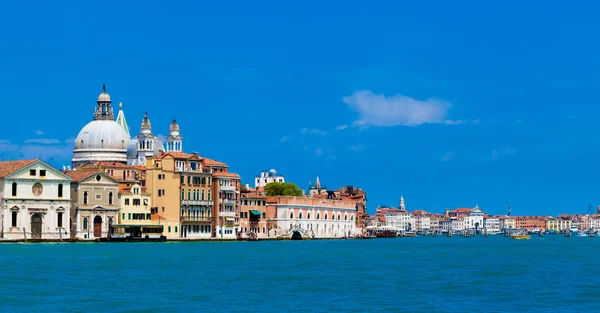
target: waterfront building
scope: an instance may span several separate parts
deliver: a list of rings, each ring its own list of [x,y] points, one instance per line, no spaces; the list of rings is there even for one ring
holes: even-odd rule
[[[382,208],[380,212],[383,217],[379,219],[383,221],[383,225],[396,228],[397,230],[408,231],[415,230],[415,225],[416,223],[415,218],[409,211],[393,208]]]
[[[255,188],[263,187],[264,188],[267,184],[276,182],[279,183],[285,183],[285,177],[282,175],[278,175],[275,169],[272,169],[268,171],[261,171],[260,175],[255,177]]]
[[[117,224],[117,216],[119,211],[118,194],[118,183],[103,172],[96,170],[75,170],[65,172],[71,179],[70,192],[72,207],[70,216],[73,222],[71,225],[71,238],[86,239],[105,238],[109,236],[112,225]]]
[[[136,183],[131,186],[120,189],[118,197],[119,198],[120,212],[118,216],[118,224],[125,225],[133,225],[140,226],[152,224],[158,224],[160,220],[152,220],[151,204],[151,196],[145,187],[143,187],[139,184]]]
[[[146,178],[146,185],[151,196],[152,209],[151,210],[157,220],[161,220],[164,226],[164,230],[163,235],[170,239],[177,239],[183,237],[180,234],[182,217],[187,215],[188,205],[190,210],[196,211],[196,207],[212,207],[212,201],[210,192],[205,192],[203,202],[194,203],[190,201],[196,197],[196,189],[194,189],[192,195],[192,188],[197,180],[192,181],[193,174],[201,175],[203,171],[201,164],[201,160],[197,154],[188,154],[180,152],[167,152],[156,157],[147,159],[146,169],[147,173]],[[187,184],[187,177],[190,176],[190,185]],[[205,179],[205,183],[209,185],[212,183]],[[205,221],[205,223],[210,225],[210,221]],[[189,189],[189,195],[185,192]],[[207,213],[205,208],[204,212]]]
[[[129,131],[122,126],[125,120],[123,115],[120,111],[118,116],[122,116],[121,124],[114,121],[114,113],[111,104],[111,97],[107,94],[105,86],[103,86],[103,91],[98,97],[93,120],[82,128],[75,140],[73,154],[72,163],[73,167],[92,162],[101,161],[127,163],[127,148],[130,142]]]
[[[463,216],[452,216],[454,217],[450,217],[448,220],[450,224],[450,229],[454,231],[458,230],[462,230],[466,229],[464,222]]]
[[[415,222],[415,229],[416,231],[420,231],[431,230],[431,222],[430,218],[429,213],[422,210],[416,210],[412,212]]]
[[[446,218],[441,218],[438,223],[439,227],[439,231],[443,232],[447,232],[452,230],[452,224],[450,220]]]
[[[546,216],[512,216],[515,221],[515,228],[523,228],[528,231],[539,230],[543,230],[546,226]]]
[[[498,217],[500,220],[500,225],[501,229],[515,229],[516,227],[515,219],[513,217],[509,216],[500,216]]]
[[[500,228],[501,223],[499,218],[495,217],[487,216],[489,217],[484,217],[483,224],[483,229],[485,229],[486,230],[488,234],[495,234],[500,233],[501,227]]]
[[[346,236],[351,236],[356,233],[355,222],[356,214],[354,201],[303,197],[281,196],[272,196],[267,198],[267,226],[269,233],[269,237],[275,238],[282,235],[307,237],[322,238],[338,238]]]
[[[0,199],[2,214],[2,238],[15,240],[20,239],[55,239],[68,238],[71,209],[70,191],[69,186],[71,178],[39,159],[32,160],[21,160],[0,162]]]
[[[356,232],[361,233],[369,225],[366,225],[366,220],[369,216],[367,212],[367,195],[365,191],[359,188],[352,186],[348,186],[337,189],[335,193],[338,199],[345,200],[350,200],[356,202],[356,215],[357,219],[356,224]]]
[[[214,192],[217,196],[214,202],[214,207],[218,209],[218,213],[215,226],[216,232],[216,236],[222,239],[235,239],[240,235],[239,230],[240,192],[240,175],[228,172],[226,164],[210,160],[213,162],[207,162],[207,167],[211,170],[214,184]]]
[[[430,229],[433,231],[439,231],[441,230],[440,226],[440,222],[442,218],[442,216],[437,214],[430,214],[429,217]]]
[[[309,186],[309,193],[308,193],[310,197],[314,197],[316,195],[328,194],[327,186],[320,183],[320,180],[318,176],[316,178],[315,184]]]
[[[571,228],[571,220],[569,216],[563,216],[555,217],[549,216],[546,220],[546,230],[551,231],[561,232],[567,230]]]
[[[241,191],[240,210],[239,217],[241,238],[249,238],[253,239],[266,238],[270,235],[267,230],[266,207],[267,209],[266,202],[267,197],[259,194],[255,192]]]
[[[127,152],[127,165],[134,165],[145,166],[147,158],[156,158],[160,153],[164,151],[163,145],[160,139],[153,134],[150,121],[147,112],[144,115],[141,125],[140,132],[136,137],[132,138],[129,144]]]
[[[214,205],[214,192],[213,187],[215,183],[209,168],[204,164],[203,159],[196,154],[186,155],[180,152],[170,152],[169,154],[177,156],[185,163],[180,163],[177,167],[180,174],[181,206],[180,218],[182,231],[181,238],[190,239],[202,239],[211,238],[213,235],[215,216]],[[172,145],[175,149],[179,145]]]

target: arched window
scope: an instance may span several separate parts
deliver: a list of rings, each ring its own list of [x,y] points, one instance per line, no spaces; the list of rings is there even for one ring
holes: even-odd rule
[[[63,197],[63,186],[64,185],[60,184],[58,186],[58,197],[60,197],[58,198]]]
[[[337,220],[341,220],[341,216],[338,212]]]
[[[310,212],[308,212],[307,215],[307,219],[310,219]]]
[[[326,212],[324,218],[326,220],[328,219],[328,215]]]
[[[302,219],[302,211],[301,213],[300,211],[299,216],[299,217],[297,218]]]
[[[109,196],[108,203],[110,205],[114,204],[113,203],[113,193],[111,192],[109,192],[108,198]]]
[[[17,194],[17,184],[18,183],[14,182],[12,184],[12,196],[16,196]]]
[[[290,213],[290,218],[293,219],[294,215],[292,210]]]
[[[320,214],[318,211],[316,219],[319,220],[320,218]]]
[[[63,227],[63,212],[58,212],[57,223],[57,227]]]
[[[88,204],[88,192],[86,191],[84,191],[83,196],[84,200],[83,198],[83,204]]]
[[[13,211],[12,214],[12,224],[11,222],[12,227],[17,227],[17,217],[18,213],[17,211]]]
[[[83,229],[86,230],[88,229],[88,220],[86,216],[83,220]]]
[[[347,214],[346,216],[345,214],[345,220],[349,219],[348,218]]]

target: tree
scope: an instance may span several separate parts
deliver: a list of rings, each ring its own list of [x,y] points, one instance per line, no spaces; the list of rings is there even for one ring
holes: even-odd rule
[[[303,194],[302,190],[295,184],[289,182],[281,183],[277,182],[273,182],[266,185],[265,190],[267,196],[302,196]]]

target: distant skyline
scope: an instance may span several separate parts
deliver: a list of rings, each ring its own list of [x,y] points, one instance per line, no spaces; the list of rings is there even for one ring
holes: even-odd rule
[[[138,133],[144,112],[148,111],[154,133],[165,136],[174,114],[184,136],[183,150],[224,162],[250,185],[261,170],[273,168],[304,189],[317,177],[332,190],[351,184],[367,191],[370,214],[380,205],[397,206],[401,194],[405,196],[407,209],[442,212],[447,208],[478,206],[490,214],[505,214],[509,202],[514,215],[556,215],[560,213],[584,213],[600,205],[599,108],[596,92],[600,86],[600,45],[595,38],[600,23],[595,16],[600,3],[582,5],[553,1],[540,3],[511,1],[495,4],[472,1],[447,2],[437,1],[401,3],[389,1],[362,2],[346,1],[286,3],[270,1],[201,3],[186,1],[166,4],[158,1],[54,3],[23,1],[0,4],[0,24],[5,30],[0,55],[0,82],[5,120],[0,126],[0,159],[39,157],[60,168],[71,160],[74,137],[91,120],[96,99],[104,83],[116,109],[121,101],[132,136]]]

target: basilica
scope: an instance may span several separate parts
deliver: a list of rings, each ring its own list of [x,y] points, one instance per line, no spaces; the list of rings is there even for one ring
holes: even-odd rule
[[[72,162],[73,168],[90,163],[99,162],[112,162],[145,167],[147,158],[155,158],[164,152],[182,152],[182,137],[179,133],[180,129],[174,117],[169,129],[170,133],[166,138],[166,150],[160,138],[153,134],[147,111],[143,117],[139,133],[132,138],[124,115],[122,102],[119,106],[119,111],[115,121],[115,117],[110,95],[105,91],[107,86],[103,85],[102,93],[98,96],[92,121],[83,127],[75,139]]]

